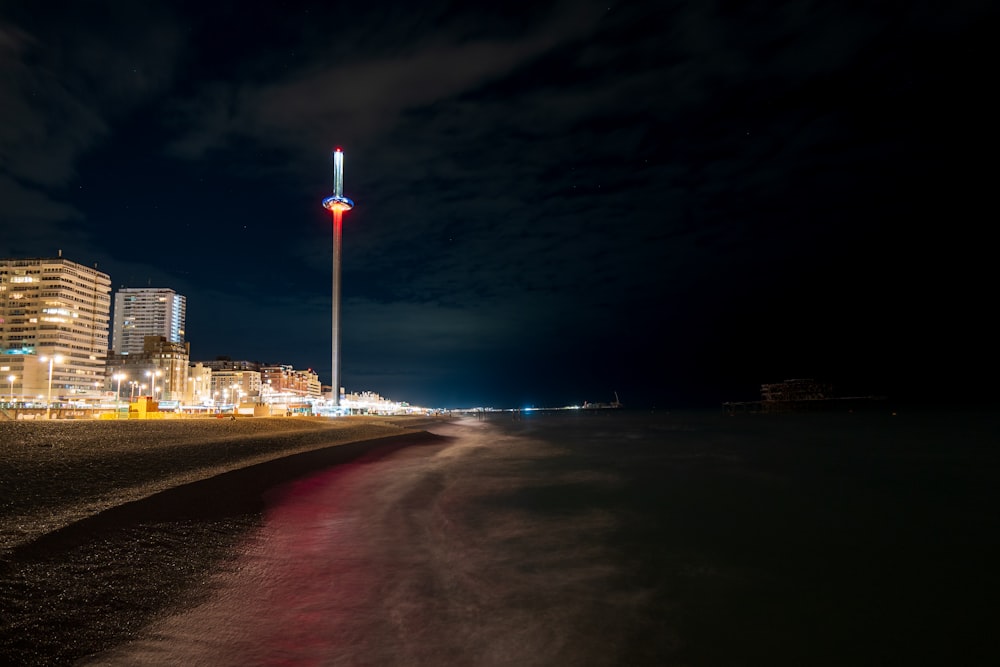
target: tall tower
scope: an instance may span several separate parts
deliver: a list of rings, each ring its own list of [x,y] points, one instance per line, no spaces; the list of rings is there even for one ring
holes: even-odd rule
[[[144,350],[144,337],[149,336],[160,336],[172,343],[185,343],[186,298],[169,288],[122,288],[115,293],[112,338],[112,351],[118,354],[142,354]]]
[[[340,147],[333,151],[333,172],[334,192],[333,196],[323,199],[323,206],[332,212],[334,228],[333,233],[332,307],[332,383],[334,405],[339,405],[340,391],[340,288],[342,232],[342,213],[354,208],[354,202],[343,195],[343,163],[344,155]]]

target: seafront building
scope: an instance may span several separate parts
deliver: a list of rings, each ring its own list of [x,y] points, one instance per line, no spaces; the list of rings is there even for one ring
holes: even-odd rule
[[[105,391],[122,392],[118,400],[129,399],[140,396],[148,396],[160,401],[181,403],[188,389],[190,344],[172,342],[161,336],[146,336],[140,352],[127,354],[108,353],[104,384]]]
[[[232,404],[250,400],[256,401],[260,394],[261,380],[261,372],[252,370],[220,370],[211,372],[209,391],[213,402],[224,404]]]
[[[260,369],[263,385],[267,386],[266,393],[281,394],[288,394],[304,398],[317,399],[322,398],[322,386],[317,375],[312,369],[298,370],[289,365],[261,365]]]
[[[260,371],[261,363],[256,361],[242,360],[234,360],[227,356],[222,356],[210,361],[203,361],[197,362],[213,372],[227,370]]]
[[[256,402],[259,398],[261,383],[260,362],[245,360],[234,360],[229,357],[219,357],[214,360],[198,362],[189,368],[189,375],[193,378],[192,383],[200,386],[201,391],[195,391],[199,404],[233,404],[237,400],[251,400]]]
[[[16,401],[69,401],[97,397],[103,388],[105,363],[108,347],[111,281],[107,274],[64,258],[60,250],[57,257],[0,259],[0,382]]]
[[[203,362],[198,362],[188,367],[187,384],[183,401],[184,405],[206,405],[210,404],[212,395],[211,385],[212,369],[205,366]]]
[[[377,392],[367,391],[349,393],[340,397],[340,405],[351,414],[381,414],[386,415],[399,414],[405,412],[408,404],[397,402],[381,396]]]
[[[332,404],[339,415],[336,398],[345,398],[343,389],[326,398],[317,373],[311,369],[299,370],[290,365],[221,358],[211,361],[190,362],[190,343],[185,341],[186,298],[167,288],[123,288],[114,293],[114,311],[110,275],[63,258],[61,251],[57,257],[0,259],[0,402],[18,404],[19,410],[48,410],[98,409],[146,398],[169,410],[218,410],[224,405],[238,404],[242,410],[268,407],[268,414],[320,414]],[[371,391],[350,395],[349,412],[387,412],[398,406]],[[38,415],[26,413],[16,418],[33,418]]]
[[[228,357],[221,357],[214,360],[194,362],[188,369],[191,403],[220,405],[233,403],[235,398],[244,402],[265,403],[281,403],[292,401],[321,399],[322,393],[318,376],[312,369],[296,370],[291,365],[269,364],[247,360],[235,360]]]
[[[185,339],[186,297],[178,294],[171,288],[122,288],[115,292],[112,337],[112,351],[118,355],[133,354],[143,354],[146,336],[159,336],[171,343],[182,344]]]

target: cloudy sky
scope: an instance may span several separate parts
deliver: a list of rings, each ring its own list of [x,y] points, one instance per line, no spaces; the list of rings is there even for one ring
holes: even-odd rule
[[[993,2],[857,3],[587,2],[372,2],[0,2],[0,257],[63,256],[110,273],[114,287],[167,286],[188,297],[187,335],[194,361],[226,356],[313,368],[330,382],[331,223],[319,202],[332,191],[330,150],[342,145],[346,158],[345,192],[357,205],[345,218],[343,273],[343,385],[425,405],[560,405],[619,397],[627,405],[709,405],[758,397],[760,383],[805,376],[830,380],[842,393],[941,394],[994,391],[996,284],[993,247],[996,128]]]

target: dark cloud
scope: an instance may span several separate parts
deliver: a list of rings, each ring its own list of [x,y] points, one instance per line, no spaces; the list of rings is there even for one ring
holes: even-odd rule
[[[980,222],[992,211],[986,173],[974,166],[994,156],[988,65],[992,6],[975,2],[905,8],[778,2],[735,7],[716,3],[504,3],[484,8],[381,2],[351,7],[348,27],[343,6],[178,3],[135,7],[107,2],[54,19],[28,7],[0,14],[3,116],[0,133],[1,254],[52,254],[54,241],[85,263],[100,262],[116,284],[163,284],[188,295],[193,356],[242,355],[329,371],[330,222],[318,203],[330,188],[329,148],[342,144],[347,154],[346,191],[359,205],[345,218],[344,381],[416,402],[558,403],[603,398],[616,388],[635,402],[710,402],[753,394],[759,382],[813,375],[864,388],[915,388],[962,379],[966,368],[989,366],[984,310],[990,261]]]

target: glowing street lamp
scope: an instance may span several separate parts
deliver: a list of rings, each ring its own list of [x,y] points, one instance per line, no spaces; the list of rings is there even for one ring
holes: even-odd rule
[[[127,376],[123,373],[118,373],[113,376],[113,379],[117,380],[116,403],[116,419],[120,418],[120,409],[121,387],[121,382]]]
[[[150,381],[151,393],[154,400],[156,400],[156,395],[157,389],[156,382],[156,378],[162,375],[162,371],[158,370],[153,371],[146,371],[146,375],[150,377]]]
[[[55,363],[62,363],[63,359],[61,355],[55,355],[47,357],[40,357],[38,361],[43,362],[48,361],[48,382],[46,416],[46,420],[50,419],[51,409],[51,396],[53,372]]]
[[[196,399],[200,398],[200,377],[188,377],[187,380],[191,383],[190,388],[186,388],[185,394],[187,402],[196,403]]]

